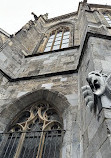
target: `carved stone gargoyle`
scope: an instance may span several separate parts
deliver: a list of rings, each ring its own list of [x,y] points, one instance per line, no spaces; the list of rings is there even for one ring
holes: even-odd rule
[[[89,84],[90,85],[83,86],[82,88],[82,92],[86,102],[86,106],[90,107],[91,112],[93,110],[96,114],[97,106],[99,111],[103,108],[101,107],[110,108],[111,108],[111,75],[107,75],[100,72],[94,71],[93,71],[89,73],[86,79]]]

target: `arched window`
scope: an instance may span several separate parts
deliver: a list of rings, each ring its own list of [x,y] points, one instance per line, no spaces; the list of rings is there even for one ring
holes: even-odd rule
[[[60,27],[62,28],[59,28],[55,30],[50,33],[46,43],[45,46],[44,52],[55,50],[68,47],[69,45],[70,32],[68,28]]]
[[[8,132],[2,135],[1,151],[1,155],[0,157],[5,158],[54,158],[58,158],[60,157],[60,153],[62,138],[64,132],[62,129],[62,119],[59,114],[58,110],[54,108],[49,103],[41,101],[30,106],[25,109],[18,115],[16,117],[10,126]]]

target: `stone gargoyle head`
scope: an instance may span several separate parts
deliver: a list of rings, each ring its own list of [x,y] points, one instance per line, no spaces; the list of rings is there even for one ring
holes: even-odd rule
[[[99,110],[100,111],[103,106],[104,108],[104,103],[106,106],[106,102],[108,104],[107,107],[111,106],[111,75],[107,76],[107,75],[97,71],[93,71],[89,73],[86,79],[89,85],[86,85],[82,87],[82,92],[85,99],[86,105],[86,106],[90,107],[91,111],[94,110],[95,114],[98,106]]]
[[[100,96],[105,92],[106,85],[105,82],[107,77],[108,76],[104,74],[96,71],[93,71],[89,73],[86,79],[89,84],[90,87],[92,91],[95,95]]]

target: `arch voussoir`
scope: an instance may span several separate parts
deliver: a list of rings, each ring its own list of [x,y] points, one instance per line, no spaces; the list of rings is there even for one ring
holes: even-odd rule
[[[48,90],[40,89],[38,90],[36,90],[28,93],[22,96],[17,99],[16,99],[10,104],[5,107],[8,107],[4,109],[1,113],[0,120],[1,118],[1,124],[4,124],[4,127],[2,127],[2,130],[5,130],[8,125],[9,124],[10,124],[13,118],[21,111],[32,104],[39,101],[43,101],[43,100],[48,102],[52,105],[57,109],[58,109],[61,114],[65,111],[64,110],[68,108],[70,104],[67,100],[67,98],[61,93],[57,91]]]

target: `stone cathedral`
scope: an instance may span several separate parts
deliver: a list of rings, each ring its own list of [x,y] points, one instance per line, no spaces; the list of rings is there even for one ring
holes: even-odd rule
[[[49,19],[47,13],[43,15],[38,16],[32,12],[34,19],[25,24],[19,31],[11,35],[10,35],[0,28],[0,158],[111,158],[111,6],[98,4],[89,4],[86,0],[79,3],[77,11]]]

